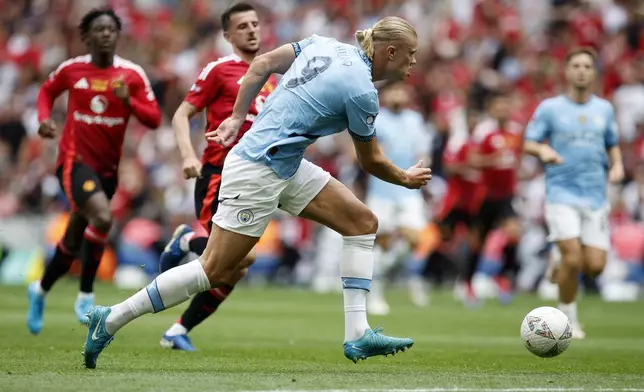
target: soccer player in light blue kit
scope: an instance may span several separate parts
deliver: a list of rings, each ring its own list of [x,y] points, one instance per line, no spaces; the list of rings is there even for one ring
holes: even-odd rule
[[[526,132],[524,151],[539,158],[545,164],[546,190],[546,208],[545,215],[551,241],[555,242],[562,257],[554,275],[559,287],[559,307],[569,318],[573,327],[573,338],[582,338],[586,335],[581,328],[577,314],[576,298],[579,271],[594,278],[603,271],[610,246],[609,230],[607,221],[610,207],[607,198],[607,181],[618,182],[623,179],[624,173],[613,106],[609,102],[594,95],[592,91],[596,75],[596,52],[589,48],[582,48],[573,51],[567,56],[565,70],[568,86],[568,93],[543,101],[537,108]]]
[[[375,264],[374,277],[367,303],[368,314],[385,315],[389,313],[389,307],[384,295],[384,286],[380,278],[397,263],[407,258],[418,243],[421,231],[427,224],[425,201],[421,192],[400,187],[371,176],[368,182],[366,204],[378,218],[378,229],[375,248]],[[382,88],[380,92],[382,108],[375,122],[378,135],[379,146],[397,167],[410,167],[420,160],[428,161],[431,140],[421,114],[407,107],[410,99],[406,84],[402,82],[395,82]],[[411,297],[415,304],[423,306],[427,300],[422,279],[412,276],[409,281]]]
[[[253,125],[227,157],[223,168],[219,207],[213,219],[213,228],[205,251],[199,259],[161,274],[148,286],[123,302],[111,307],[94,307],[89,314],[89,325],[84,354],[86,368],[95,368],[97,358],[119,329],[141,315],[160,311],[186,301],[191,295],[223,285],[234,285],[244,276],[248,267],[242,261],[259,239],[277,208],[323,224],[343,235],[344,245],[340,268],[343,286],[345,315],[344,355],[355,362],[372,356],[392,354],[413,346],[413,339],[387,337],[369,327],[366,315],[366,302],[374,267],[373,248],[378,225],[377,218],[351,191],[320,168],[303,159],[304,150],[320,137],[348,130],[353,138],[358,158],[364,170],[386,181],[414,189],[424,186],[431,178],[431,170],[418,164],[406,170],[397,168],[379,149],[374,124],[380,106],[373,81],[405,79],[414,63],[418,44],[415,29],[402,18],[388,17],[375,24],[372,28],[356,33],[360,48],[315,35],[296,43],[286,45],[255,58],[242,82],[232,115],[217,130],[206,135],[209,139],[226,146],[233,143],[253,100],[272,73],[284,73],[279,86],[268,98]]]

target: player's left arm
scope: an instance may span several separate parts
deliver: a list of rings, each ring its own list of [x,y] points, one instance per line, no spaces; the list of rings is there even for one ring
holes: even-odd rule
[[[128,87],[125,83],[115,86],[115,94],[124,101],[124,102],[130,109],[132,113],[141,123],[150,128],[155,129],[159,127],[161,123],[161,113],[150,83],[146,75],[142,72],[133,72],[133,81]],[[126,92],[119,94],[118,88],[127,90]]]
[[[608,155],[608,158],[610,167],[608,177],[609,181],[615,183],[621,182],[624,178],[624,170],[621,150],[619,146],[619,137],[617,124],[615,118],[614,109],[611,107],[607,124],[607,129],[605,135],[605,143]]]

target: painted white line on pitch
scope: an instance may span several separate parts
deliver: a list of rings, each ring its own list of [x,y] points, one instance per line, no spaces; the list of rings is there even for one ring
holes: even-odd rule
[[[499,389],[491,388],[420,388],[418,389],[338,389],[316,390],[302,390],[284,389],[245,391],[241,392],[281,392],[285,391],[290,392],[570,392],[581,391],[604,392],[644,392],[644,388],[599,388],[595,389],[579,388],[497,388]]]

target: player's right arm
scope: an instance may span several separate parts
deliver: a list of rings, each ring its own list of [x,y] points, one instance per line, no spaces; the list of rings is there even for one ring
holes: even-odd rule
[[[47,80],[41,86],[37,100],[37,109],[39,125],[38,134],[44,138],[55,138],[57,128],[51,117],[51,112],[55,99],[67,89],[67,72],[70,65],[66,62],[58,67],[55,71],[51,72]]]
[[[183,101],[173,116],[172,124],[178,148],[180,152],[183,162],[183,173],[185,179],[200,177],[202,168],[201,162],[198,158],[193,146],[190,136],[190,120],[198,111],[196,107],[187,101]]]
[[[550,125],[549,112],[542,101],[537,108],[527,128],[525,136],[525,140],[523,149],[526,154],[532,155],[538,158],[545,164],[559,164],[563,163],[563,159],[554,149],[543,141],[549,137],[551,130]]]
[[[403,170],[394,165],[382,152],[378,144],[374,124],[379,108],[377,93],[373,91],[350,98],[346,103],[346,109],[348,120],[348,130],[353,139],[358,161],[363,169],[370,174],[384,181],[412,189],[417,189],[427,184],[431,177],[431,170],[423,167],[422,160],[408,170]]]
[[[196,113],[200,112],[217,98],[222,87],[222,77],[218,71],[217,66],[218,62],[212,62],[205,66],[200,73],[197,79],[191,87],[186,97],[174,114],[172,120],[172,125],[177,143],[183,162],[183,174],[186,179],[199,177],[201,175],[202,165],[194,149],[190,135],[190,120]]]

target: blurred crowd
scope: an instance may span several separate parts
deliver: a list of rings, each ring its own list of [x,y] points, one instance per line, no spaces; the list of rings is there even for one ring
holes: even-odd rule
[[[434,178],[425,195],[432,211],[440,203],[443,149],[451,136],[467,132],[469,113],[483,111],[485,98],[491,92],[502,90],[512,93],[515,120],[525,125],[540,101],[563,91],[562,63],[569,48],[584,45],[595,47],[600,55],[597,93],[615,104],[627,174],[626,183],[611,190],[615,223],[635,223],[634,235],[642,235],[638,222],[644,221],[644,1],[634,0],[254,0],[262,20],[262,50],[316,33],[352,43],[354,30],[369,27],[382,16],[395,15],[408,19],[419,31],[418,63],[409,82],[414,109],[423,114],[430,135]],[[117,224],[111,233],[112,243],[131,242],[159,248],[176,224],[194,220],[192,183],[182,179],[180,161],[169,120],[203,65],[230,52],[230,45],[223,39],[218,15],[233,1],[219,0],[0,0],[0,131],[0,218],[16,216],[42,216],[66,210],[66,201],[54,175],[56,143],[42,140],[37,136],[36,99],[41,81],[66,58],[86,53],[76,28],[81,16],[92,7],[108,5],[125,20],[118,54],[143,66],[151,81],[164,115],[163,126],[152,133],[132,120],[124,147],[119,190],[112,203]],[[357,168],[341,137],[320,141],[306,154],[362,196],[365,177]],[[313,257],[315,227],[284,216],[276,236],[285,265],[292,267],[299,258]],[[526,158],[521,171],[520,205],[527,225],[542,226],[539,200],[533,200],[542,181],[540,166]],[[203,119],[193,121],[194,144],[203,147]],[[57,100],[55,119],[62,126],[65,110],[65,99]]]

